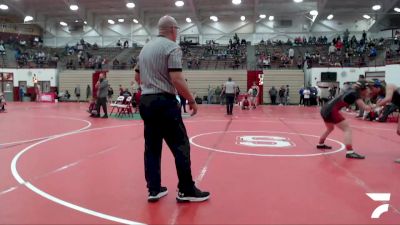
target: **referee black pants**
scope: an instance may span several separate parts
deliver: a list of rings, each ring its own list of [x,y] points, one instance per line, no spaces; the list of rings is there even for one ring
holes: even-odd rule
[[[105,97],[101,97],[103,98],[98,98],[97,101],[96,106],[97,116],[100,116],[100,107],[102,107],[103,111],[105,116],[108,116],[107,109],[107,98]]]
[[[233,109],[234,100],[235,96],[234,94],[226,94],[226,99],[227,113],[228,115],[232,115]]]
[[[179,190],[184,192],[193,190],[194,184],[191,172],[190,146],[186,130],[181,115],[181,107],[175,96],[171,94],[155,94],[153,95],[142,95],[139,108],[141,116],[144,122],[144,128],[145,148],[144,155],[145,177],[149,191],[160,191],[161,183],[161,165],[162,145],[164,139],[175,158],[175,163],[179,180],[178,187]]]

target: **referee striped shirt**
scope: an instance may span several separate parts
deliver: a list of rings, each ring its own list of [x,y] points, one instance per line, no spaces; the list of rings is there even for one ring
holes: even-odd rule
[[[140,74],[141,87],[143,95],[149,94],[168,93],[176,95],[177,91],[172,82],[169,72],[173,72],[182,71],[182,52],[178,44],[162,36],[158,36],[144,46],[139,55],[138,63],[135,71]]]

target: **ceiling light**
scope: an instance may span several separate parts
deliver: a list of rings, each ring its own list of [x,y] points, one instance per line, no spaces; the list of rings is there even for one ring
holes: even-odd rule
[[[24,18],[24,22],[28,22],[33,21],[33,17],[31,16],[27,16]]]
[[[87,23],[87,21],[82,22],[86,25]]]
[[[10,8],[8,6],[4,4],[0,4],[0,9],[3,10],[7,10]]]
[[[175,4],[177,7],[180,7],[184,6],[184,2],[180,0],[178,1],[176,1]]]
[[[189,18],[186,18],[186,22],[189,23],[193,22],[192,21],[191,18],[187,17]]]
[[[274,20],[274,16],[269,16],[269,21],[273,21]]]
[[[327,16],[328,21],[329,20],[332,20],[334,16],[334,15],[331,14]]]
[[[375,11],[377,11],[381,9],[381,5],[375,5],[371,8]]]
[[[75,20],[75,23],[78,23],[79,21],[80,20]]]
[[[140,22],[136,19],[133,19],[133,22],[137,24],[138,23]]]
[[[310,10],[310,15],[315,16],[319,15],[318,14],[318,11],[316,10],[312,10],[311,12]]]
[[[61,21],[60,24],[62,26],[67,26],[69,25],[65,22]]]
[[[400,8],[396,7],[395,6],[394,11],[395,11],[399,13],[400,13]]]
[[[261,14],[258,16],[262,19],[265,19],[266,17],[266,15],[265,14]]]
[[[299,3],[303,2],[303,0],[294,0],[295,3]]]
[[[115,21],[111,19],[109,19],[108,22],[110,24],[115,24]]]
[[[240,19],[241,21],[245,21],[246,19],[246,17],[245,16],[241,16]]]
[[[241,0],[232,0],[232,2],[234,5],[238,5],[241,4]]]
[[[123,19],[118,19],[118,22],[122,23],[126,20]]]
[[[71,5],[70,6],[70,10],[75,11],[77,11],[79,9],[78,5],[73,4]]]
[[[370,16],[365,14],[364,16],[363,14],[363,18],[368,19],[372,18]]]
[[[219,21],[217,20],[219,19],[215,16],[210,16],[210,20],[214,21],[215,22]]]
[[[136,5],[132,2],[128,2],[126,5],[127,8],[134,8],[135,6]]]

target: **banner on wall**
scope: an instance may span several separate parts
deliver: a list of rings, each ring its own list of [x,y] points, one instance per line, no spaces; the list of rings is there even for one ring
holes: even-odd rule
[[[45,102],[54,103],[55,101],[55,94],[53,93],[42,93],[40,96],[40,100],[41,102]]]
[[[258,98],[258,102],[259,104],[263,104],[263,91],[264,79],[264,75],[263,71],[247,71],[247,89],[246,91],[250,89],[253,85],[254,81],[259,88]]]

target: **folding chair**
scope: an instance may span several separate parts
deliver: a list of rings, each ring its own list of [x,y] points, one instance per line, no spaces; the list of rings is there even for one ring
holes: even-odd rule
[[[132,116],[133,118],[132,103],[132,97],[130,96],[128,97],[127,98],[124,103],[118,106],[119,111],[118,116],[121,116],[123,114],[127,114]]]
[[[111,116],[115,108],[116,110],[117,108],[117,113],[115,114],[118,114],[120,110],[119,111],[120,107],[120,106],[124,105],[122,104],[124,99],[124,96],[120,96],[116,99],[117,100],[112,103],[109,105],[113,108],[112,109],[110,114]]]

